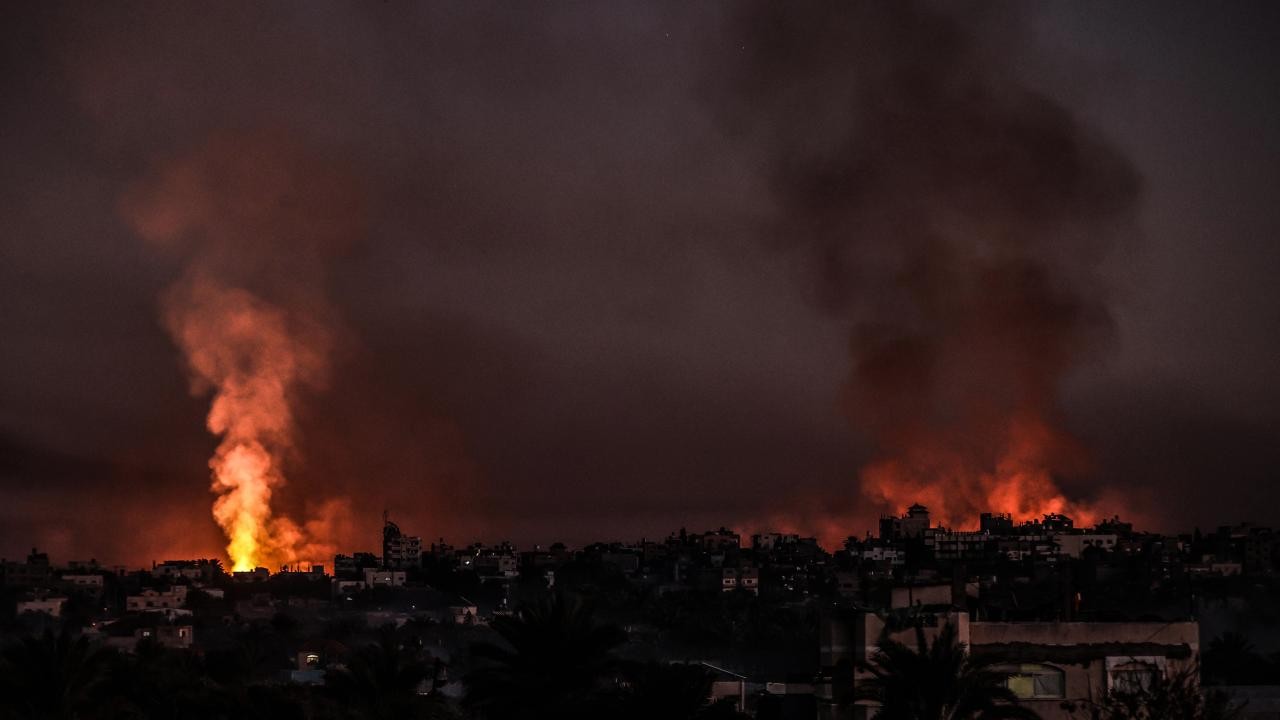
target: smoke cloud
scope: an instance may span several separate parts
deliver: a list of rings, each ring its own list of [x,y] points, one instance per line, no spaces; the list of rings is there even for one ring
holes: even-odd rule
[[[213,395],[206,427],[221,440],[209,464],[213,474],[213,516],[228,538],[227,553],[237,571],[305,562],[322,562],[337,549],[331,526],[346,506],[343,499],[328,499],[315,518],[299,523],[273,509],[273,495],[286,484],[286,466],[298,456],[296,406],[302,393],[326,388],[335,342],[334,321],[322,288],[324,260],[358,233],[360,214],[355,189],[319,160],[311,158],[282,135],[221,135],[193,153],[165,164],[125,199],[124,212],[140,235],[155,244],[169,246],[187,259],[185,276],[163,295],[164,325],[185,356],[191,372],[193,395]],[[270,300],[247,288],[256,285],[272,295]]]
[[[1102,256],[1130,229],[1139,196],[1139,175],[1124,155],[1060,104],[1030,89],[1009,64],[1008,38],[1020,35],[1004,15],[956,14],[924,3],[759,6],[737,20],[744,51],[726,114],[738,134],[767,148],[776,205],[771,239],[806,256],[815,301],[853,318],[847,409],[851,422],[873,442],[874,456],[860,474],[865,499],[887,512],[923,501],[943,523],[972,524],[980,511],[1008,512],[1020,520],[1063,511],[1086,523],[1097,518],[1090,506],[1062,492],[1057,478],[1086,471],[1090,455],[1063,427],[1056,396],[1067,373],[1102,348],[1113,327],[1105,290],[1096,271]]]
[[[514,4],[76,2],[0,3],[0,500],[0,557],[22,557],[34,543],[62,557],[134,562],[221,554],[230,539],[211,515],[210,460],[238,425],[228,415],[223,436],[207,430],[211,401],[240,401],[260,369],[283,374],[262,395],[288,411],[250,421],[265,453],[271,516],[251,520],[263,539],[313,561],[312,540],[360,551],[377,547],[383,510],[427,540],[539,543],[663,537],[675,528],[789,529],[836,542],[917,499],[958,527],[982,510],[1148,513],[1156,530],[1245,520],[1278,503],[1280,304],[1278,164],[1276,11],[1242,3],[1208,9],[1142,0],[1109,4],[942,3]],[[257,318],[243,332],[225,308]],[[1110,503],[1104,489],[1121,488],[1128,503]]]

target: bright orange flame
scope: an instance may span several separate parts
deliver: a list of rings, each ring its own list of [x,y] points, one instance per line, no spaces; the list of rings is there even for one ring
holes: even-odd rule
[[[212,513],[228,539],[227,553],[235,571],[312,560],[332,554],[334,533],[343,531],[345,500],[332,500],[306,510],[315,517],[300,525],[272,509],[273,495],[284,483],[286,462],[296,457],[293,403],[300,391],[324,385],[334,330],[323,322],[334,320],[322,293],[324,261],[360,235],[364,217],[360,189],[326,157],[313,156],[287,131],[217,133],[187,153],[164,161],[121,196],[120,211],[137,233],[150,244],[186,261],[189,273],[169,290],[163,301],[165,325],[185,355],[191,370],[193,394],[214,396],[206,426],[222,440],[210,462],[216,499]],[[262,288],[271,301],[244,288]]]
[[[1000,453],[988,467],[953,446],[937,442],[920,442],[895,457],[876,461],[864,468],[861,475],[864,494],[894,513],[917,501],[930,509],[932,519],[943,526],[974,527],[981,512],[1007,513],[1017,522],[1038,519],[1044,515],[1059,513],[1071,517],[1077,526],[1091,526],[1099,520],[1100,514],[1090,505],[1067,499],[1053,478],[1054,459],[1069,442],[1037,418],[1019,417],[1010,422]]]
[[[281,459],[293,448],[293,416],[290,405],[291,395],[300,384],[317,384],[323,381],[328,338],[320,328],[292,317],[243,290],[225,287],[210,278],[197,276],[173,289],[168,299],[167,323],[191,363],[196,391],[214,390],[214,398],[207,422],[209,430],[223,439],[210,463],[213,474],[213,491],[219,494],[212,513],[230,540],[226,549],[235,571],[299,562],[299,550],[306,544],[305,533],[287,518],[273,517],[271,502],[273,489],[285,483]]]
[[[256,443],[234,445],[229,448],[224,443],[211,463],[215,478],[214,490],[222,493],[214,504],[213,513],[219,524],[227,533],[230,541],[227,550],[235,571],[253,570],[267,539],[264,535],[270,515],[271,486],[276,479],[271,474],[271,457],[261,445]]]

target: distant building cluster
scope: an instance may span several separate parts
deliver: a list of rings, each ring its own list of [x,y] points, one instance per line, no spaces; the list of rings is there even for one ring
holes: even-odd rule
[[[0,583],[10,598],[15,623],[73,622],[104,645],[132,652],[142,643],[196,650],[226,646],[228,636],[255,623],[296,625],[286,661],[272,681],[317,684],[350,650],[331,636],[333,627],[430,626],[442,668],[495,617],[509,614],[527,598],[560,590],[614,598],[633,643],[646,645],[646,655],[704,666],[716,676],[711,693],[758,717],[865,717],[835,702],[865,679],[853,669],[873,656],[881,638],[916,627],[932,638],[949,623],[975,655],[997,660],[1011,690],[1048,720],[1067,717],[1063,702],[1087,700],[1114,687],[1192,668],[1201,651],[1199,617],[1208,598],[1239,592],[1280,575],[1280,536],[1270,528],[1244,525],[1174,536],[1141,532],[1115,517],[1084,529],[1062,514],[1016,523],[1007,515],[983,514],[977,530],[958,531],[934,525],[925,506],[913,505],[900,515],[882,517],[876,534],[850,538],[834,553],[798,533],[761,532],[745,538],[726,527],[697,532],[681,529],[662,539],[594,543],[575,550],[562,544],[521,548],[507,542],[454,547],[442,540],[427,544],[384,517],[381,552],[342,552],[324,564],[228,573],[217,559],[167,560],[138,571],[91,561],[56,565],[35,549],[24,560],[0,562]],[[443,671],[432,682],[457,694],[458,682]]]

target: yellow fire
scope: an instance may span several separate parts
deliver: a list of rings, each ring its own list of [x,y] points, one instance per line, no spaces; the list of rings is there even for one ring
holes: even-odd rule
[[[214,516],[230,537],[227,552],[232,561],[234,571],[248,571],[256,567],[267,539],[264,534],[270,514],[271,480],[272,461],[269,454],[259,443],[235,443],[224,452],[222,447],[210,463],[214,473],[214,490],[220,494],[214,505]]]
[[[213,477],[212,490],[218,494],[212,513],[228,538],[227,552],[235,572],[296,562],[308,539],[289,519],[272,515],[272,490],[286,482],[279,461],[293,446],[294,423],[290,400],[299,385],[322,382],[328,337],[243,289],[228,287],[207,277],[196,277],[174,289],[169,298],[167,322],[192,366],[196,392],[213,391],[214,397],[207,421],[209,430],[223,439],[210,463]]]

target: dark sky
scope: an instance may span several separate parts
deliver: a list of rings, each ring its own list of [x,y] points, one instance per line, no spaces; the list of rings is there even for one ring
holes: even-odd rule
[[[884,440],[863,417],[849,349],[868,322],[898,317],[900,297],[882,287],[881,263],[934,262],[933,245],[912,241],[922,206],[931,225],[970,210],[996,235],[1014,233],[1018,256],[1090,322],[1070,321],[1070,349],[1045,377],[1054,417],[1086,450],[1090,462],[1060,478],[1069,495],[1167,530],[1247,520],[1276,522],[1280,475],[1280,11],[1274,3],[1087,3],[834,11],[819,5],[302,3],[11,3],[0,9],[0,552],[12,558],[36,543],[58,555],[135,561],[218,552],[223,540],[209,513],[207,397],[191,395],[184,360],[162,323],[161,297],[206,251],[147,244],[130,218],[130,197],[175,165],[212,155],[301,158],[273,191],[290,210],[219,252],[258,293],[319,297],[337,338],[327,388],[299,395],[298,441],[278,507],[300,515],[330,497],[349,497],[353,513],[340,541],[372,547],[384,507],[409,530],[431,538],[574,542],[662,535],[680,526],[785,527],[828,536],[865,531],[882,509],[862,498],[857,474]],[[342,228],[343,241],[323,248],[287,240],[291,222]],[[959,123],[949,104],[973,74],[991,94]],[[1056,166],[1053,142],[1065,137],[1090,149],[1087,163]],[[1035,161],[1015,183],[998,151],[1007,144]],[[220,198],[251,198],[255,186],[231,173]],[[334,204],[313,189],[331,174],[351,202]],[[972,337],[941,320],[947,354]],[[1020,215],[985,211],[1014,195]]]

